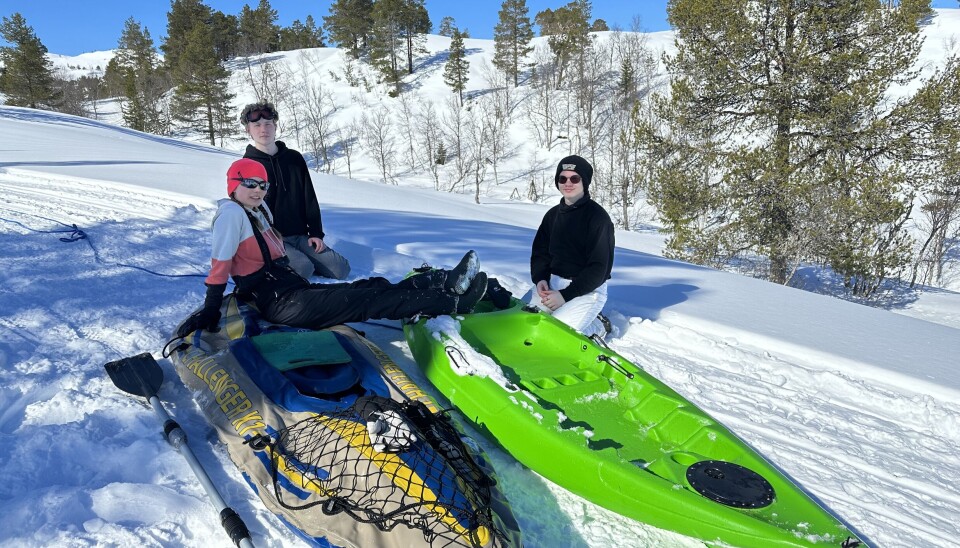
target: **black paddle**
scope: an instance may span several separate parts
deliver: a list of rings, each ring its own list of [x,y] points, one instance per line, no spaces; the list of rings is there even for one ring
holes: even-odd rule
[[[209,477],[187,444],[187,436],[181,427],[165,410],[156,394],[163,382],[163,371],[150,353],[144,353],[134,356],[125,358],[105,364],[106,371],[117,388],[130,394],[146,398],[164,423],[164,434],[168,442],[176,448],[186,459],[220,514],[221,524],[236,546],[246,548],[253,548],[248,529],[237,513],[226,504]]]

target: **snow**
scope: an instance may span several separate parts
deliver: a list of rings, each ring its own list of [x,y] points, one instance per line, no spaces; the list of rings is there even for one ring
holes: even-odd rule
[[[0,443],[0,546],[231,546],[187,462],[162,438],[162,426],[149,406],[117,390],[104,373],[105,362],[147,351],[158,357],[174,325],[202,301],[215,200],[224,194],[224,170],[238,155],[240,142],[229,150],[144,134],[93,120],[11,107],[0,107],[0,132],[7,137],[0,153],[0,240],[5,265],[0,271]],[[661,258],[662,236],[618,231],[616,260],[606,312],[617,330],[608,343],[730,428],[876,546],[950,546],[960,536],[960,374],[960,294],[946,289],[911,293],[881,309]],[[395,280],[423,262],[451,267],[467,249],[477,249],[483,269],[517,295],[528,291],[529,246],[546,206],[488,196],[475,205],[471,197],[422,189],[314,173],[330,244],[351,260],[354,277],[382,275]],[[700,542],[649,527],[599,508],[525,469],[488,439],[478,438],[494,463],[530,547],[703,546]],[[231,462],[167,360],[160,360],[166,380],[158,396],[190,436],[190,444],[225,499],[246,521],[258,546],[299,546],[302,542],[262,506]],[[395,322],[356,324],[430,394],[437,395],[418,369]],[[941,48],[960,23],[959,10],[940,10],[925,46]],[[374,165],[354,170],[371,181],[378,179]],[[88,238],[65,242],[74,223]],[[447,93],[427,79],[422,93]],[[492,42],[468,40],[468,47],[491,49]],[[666,49],[670,40],[653,34]]]
[[[83,53],[75,56],[66,56],[58,54],[48,53],[47,57],[56,72],[65,79],[77,79],[86,76],[103,76],[110,61],[115,54],[115,50]]]

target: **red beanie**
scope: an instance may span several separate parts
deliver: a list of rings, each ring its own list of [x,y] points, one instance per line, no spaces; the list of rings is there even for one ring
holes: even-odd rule
[[[227,171],[227,195],[230,196],[240,184],[240,178],[259,178],[265,181],[268,181],[267,173],[263,165],[256,161],[248,158],[243,158],[232,163]]]

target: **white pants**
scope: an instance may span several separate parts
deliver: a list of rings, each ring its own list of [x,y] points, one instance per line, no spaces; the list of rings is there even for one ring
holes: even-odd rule
[[[598,317],[607,300],[607,283],[605,282],[595,290],[587,294],[575,298],[565,303],[555,311],[551,311],[541,303],[539,295],[534,287],[529,301],[530,305],[537,307],[546,313],[551,314],[556,318],[584,335],[589,336],[596,334],[603,336],[605,331]],[[571,280],[552,275],[549,281],[551,290],[562,290],[570,284]]]

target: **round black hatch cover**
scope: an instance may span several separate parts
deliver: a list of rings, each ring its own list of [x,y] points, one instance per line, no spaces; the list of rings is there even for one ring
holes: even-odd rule
[[[710,499],[725,505],[740,508],[761,508],[771,504],[775,496],[774,490],[770,483],[757,473],[740,465],[723,461],[710,460],[697,462],[688,467],[686,474],[688,482],[697,492]]]

